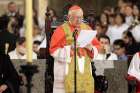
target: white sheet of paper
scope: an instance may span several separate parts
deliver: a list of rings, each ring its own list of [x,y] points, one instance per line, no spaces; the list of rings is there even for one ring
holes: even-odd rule
[[[98,31],[88,30],[89,31],[85,30],[81,30],[77,40],[77,43],[79,47],[84,47],[89,44],[90,44],[94,37],[96,36],[97,32]]]

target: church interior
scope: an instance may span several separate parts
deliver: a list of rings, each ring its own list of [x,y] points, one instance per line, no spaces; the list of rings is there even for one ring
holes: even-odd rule
[[[140,93],[140,0],[0,0],[0,93]],[[81,42],[78,41],[81,35]]]

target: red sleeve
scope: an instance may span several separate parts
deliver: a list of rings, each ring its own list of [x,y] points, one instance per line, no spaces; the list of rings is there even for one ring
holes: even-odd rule
[[[100,45],[99,41],[96,36],[92,41],[92,45],[96,46]]]
[[[128,75],[127,75],[126,79],[129,81],[130,80],[136,80],[136,78],[132,76]]]
[[[86,49],[87,53],[90,58],[93,58],[94,56],[94,52],[89,51],[91,50]]]
[[[91,41],[92,45],[96,47],[97,49],[98,51],[100,47],[100,43],[98,39],[97,38],[96,36],[92,41],[92,43]]]
[[[50,53],[52,53],[57,49],[63,47],[64,47],[64,46],[66,43],[65,34],[63,29],[62,26],[59,26],[54,32],[51,38],[50,47],[49,51],[50,49]]]

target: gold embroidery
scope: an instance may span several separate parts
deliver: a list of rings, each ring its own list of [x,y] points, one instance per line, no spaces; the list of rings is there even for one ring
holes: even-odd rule
[[[77,93],[94,93],[94,80],[91,74],[91,66],[90,62],[91,62],[90,58],[88,57],[85,49],[82,50],[84,50],[86,54],[85,57],[87,58],[85,58],[84,73],[81,73],[78,68],[78,64],[76,61],[77,68],[76,66],[77,70]],[[66,93],[74,93],[74,60],[72,57],[72,62],[70,63],[69,64],[68,74],[65,77],[65,89]],[[65,45],[71,45],[73,43],[73,39],[72,34],[70,30],[69,24],[66,22],[67,23],[63,24],[63,28],[66,35],[66,40],[67,44]],[[83,23],[83,24],[80,25],[81,29],[90,29],[90,27]],[[77,54],[78,56],[78,53]]]

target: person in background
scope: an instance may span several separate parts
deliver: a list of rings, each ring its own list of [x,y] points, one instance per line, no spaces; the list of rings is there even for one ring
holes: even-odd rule
[[[125,48],[125,44],[123,40],[119,39],[117,40],[115,40],[113,44],[113,49],[114,53],[118,56],[118,60],[121,61],[127,61],[128,59],[127,55],[125,53],[126,49]]]
[[[111,14],[110,16],[109,14],[109,26],[114,26],[115,24],[115,14]]]
[[[38,56],[39,52],[39,47],[41,43],[40,41],[34,41],[33,44],[33,50]]]
[[[16,20],[15,29],[20,29],[23,25],[24,16],[20,14],[16,4],[15,2],[9,2],[7,6],[7,13],[3,14],[0,18],[0,24],[1,22],[0,29],[3,30],[7,29],[8,22],[12,19],[10,18],[12,18]],[[17,31],[16,35],[18,33]]]
[[[131,4],[127,3],[127,5],[125,7],[125,20],[126,24],[130,26],[131,25],[132,25],[134,20],[133,15],[133,9]]]
[[[102,13],[100,16],[99,22],[100,22],[102,26],[108,27],[108,15],[106,13]]]
[[[125,14],[125,10],[126,2],[123,0],[118,0],[118,7],[117,5],[118,11],[115,12],[120,13]]]
[[[95,10],[92,9],[88,11],[88,16],[87,14],[86,20],[91,28],[94,30],[95,28]]]
[[[140,67],[139,69],[140,65],[140,52],[136,52],[138,53],[135,53],[133,57],[129,66],[127,79],[128,81],[129,82],[130,80],[131,83],[128,83],[132,86],[134,86],[136,83],[136,93],[140,93]]]
[[[94,58],[92,60],[95,65],[92,67],[96,69],[96,71],[93,70],[93,76],[95,79],[95,86],[96,92],[94,93],[106,93],[107,89],[108,83],[106,79],[104,73],[104,69],[107,67],[105,66],[104,68],[103,64],[105,65],[106,64],[111,61],[118,60],[117,55],[111,52],[110,45],[110,41],[109,37],[105,35],[101,35],[99,38],[100,46],[98,48],[98,52],[96,52],[96,51],[93,47],[94,51]],[[100,66],[98,65],[102,65],[102,67]],[[98,64],[95,63],[97,62]]]
[[[140,27],[140,24],[136,25],[131,31],[131,32],[135,39],[137,43],[140,43],[140,29],[139,31]]]
[[[122,38],[125,44],[126,50],[127,50],[126,53],[127,55],[131,55],[131,56],[135,54],[136,52],[140,51],[140,44],[138,43],[137,43],[132,34],[130,31],[127,31],[123,32]]]
[[[39,31],[37,32],[41,34],[39,35],[45,36],[45,18],[41,18],[38,14],[37,10],[33,8],[33,29],[35,29]],[[24,37],[25,35],[25,21],[24,19],[24,23],[22,27],[19,31],[19,33],[20,37]],[[47,23],[47,25],[48,25],[48,24]]]
[[[35,23],[33,25],[33,33],[32,31],[33,39],[33,43],[34,41],[38,41],[42,42],[43,40],[46,36],[44,32],[42,31],[41,30],[39,26]],[[25,28],[22,28],[20,31],[20,37],[25,37]]]
[[[133,6],[133,11],[134,23],[139,24],[140,23],[140,19],[139,21],[140,17],[140,12],[139,8],[135,3]]]
[[[33,43],[34,41],[38,41],[42,42],[45,37],[45,32],[44,34],[42,33],[40,28],[39,27],[39,26],[34,24],[33,27],[33,34],[32,32],[33,36]]]
[[[45,31],[45,18],[43,18],[38,15],[38,11],[35,9],[33,9],[33,20],[34,24],[38,26],[42,33],[43,32]]]
[[[4,54],[1,54],[0,57],[0,93],[21,93],[19,91],[20,85],[20,81],[19,76],[16,70],[11,61],[9,56]]]
[[[116,25],[111,28],[112,29],[108,30],[106,34],[107,34],[107,37],[108,35],[111,41],[111,44],[113,44],[113,42],[117,39],[121,39],[122,37],[122,33],[127,30],[129,26],[126,24],[125,23],[125,18],[123,14],[119,13],[118,12],[115,16],[115,21]]]
[[[109,14],[109,23],[106,34],[107,35],[111,34],[111,30],[114,29],[115,25],[116,26],[115,18],[115,14],[111,14],[110,16]]]
[[[72,5],[71,3],[67,3],[69,4],[64,5],[63,10],[63,22],[66,21],[68,21],[68,16],[67,18],[69,9]]]
[[[16,43],[16,49],[8,53],[10,57],[10,59],[26,59],[27,58],[26,51],[26,47],[25,43],[26,41],[25,37],[22,37],[18,39]],[[33,59],[37,59],[37,54],[33,52]]]
[[[17,6],[15,2],[9,2],[8,4],[8,8],[7,15],[10,16],[15,16],[18,11]]]
[[[47,31],[50,31],[50,28],[55,28],[55,26],[57,25],[57,16],[55,10],[51,8],[47,8],[46,17],[47,19],[46,19]],[[54,26],[54,27],[53,27]]]
[[[16,47],[16,41],[18,37],[12,32],[14,31],[10,29],[12,25],[9,21],[7,27],[0,32],[0,53],[3,54],[5,53],[4,49],[5,51],[5,44],[8,43],[9,45],[8,52],[13,51]]]
[[[97,54],[93,54],[96,56],[92,59],[95,60],[117,60],[118,59],[116,54],[112,53],[111,50],[110,40],[108,36],[104,35],[101,35],[99,38],[100,46],[98,48],[98,53]]]

